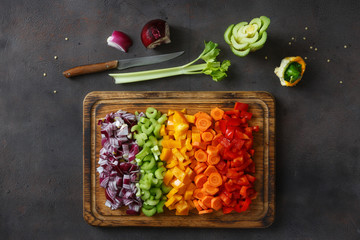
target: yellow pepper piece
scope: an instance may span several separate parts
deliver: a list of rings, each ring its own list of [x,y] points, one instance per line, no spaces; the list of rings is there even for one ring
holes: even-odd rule
[[[179,161],[183,161],[185,158],[184,157],[177,148],[172,148],[172,152],[174,155]]]
[[[176,166],[173,169],[172,167],[172,172],[174,176],[182,182],[183,182],[186,174],[185,173],[185,172],[180,169]]]
[[[177,188],[173,188],[166,196],[168,199],[172,198],[178,191],[178,189]]]
[[[164,161],[170,160],[172,153],[172,151],[168,148],[163,148],[161,153],[160,158],[163,162]]]
[[[195,123],[195,116],[191,115],[185,115],[186,120],[190,123]]]
[[[169,184],[172,179],[174,175],[172,171],[170,170],[166,171],[166,172],[164,176],[163,181],[165,185],[169,185]]]
[[[162,125],[160,129],[160,136],[166,136],[167,134],[166,133],[166,129],[165,125]]]

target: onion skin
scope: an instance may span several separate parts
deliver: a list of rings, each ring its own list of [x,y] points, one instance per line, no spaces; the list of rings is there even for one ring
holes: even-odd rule
[[[141,39],[143,44],[146,48],[151,49],[164,43],[166,43],[167,44],[171,42],[170,37],[170,33],[169,26],[166,21],[160,19],[156,19],[150,21],[143,26],[141,34]]]
[[[109,37],[108,37],[107,41],[108,45],[124,52],[128,52],[128,50],[132,45],[133,43],[129,36],[122,32],[118,31],[113,31],[112,35]]]

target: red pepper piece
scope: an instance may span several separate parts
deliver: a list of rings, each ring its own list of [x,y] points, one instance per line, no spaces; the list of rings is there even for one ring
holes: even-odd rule
[[[246,111],[247,113],[248,109],[248,104],[237,102],[236,101],[234,108],[234,110]]]

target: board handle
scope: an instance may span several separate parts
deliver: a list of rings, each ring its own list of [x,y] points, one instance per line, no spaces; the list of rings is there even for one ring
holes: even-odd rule
[[[77,76],[91,73],[100,72],[112,69],[114,69],[118,66],[118,62],[119,61],[116,60],[112,61],[101,63],[86,65],[75,67],[63,72],[63,75],[68,78]]]

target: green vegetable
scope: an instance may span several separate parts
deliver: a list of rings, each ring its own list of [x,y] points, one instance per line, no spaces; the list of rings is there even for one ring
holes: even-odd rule
[[[153,216],[157,211],[157,209],[158,208],[154,207],[150,209],[145,209],[143,206],[142,211],[145,215],[151,217],[149,216]]]
[[[167,119],[167,115],[149,106],[145,112],[146,117],[141,117],[137,125],[133,126],[131,129],[138,144],[142,149],[136,156],[136,162],[139,163],[141,176],[137,186],[140,190],[140,196],[144,203],[142,209],[143,213],[147,216],[151,216],[157,213],[163,212],[164,203],[167,199],[165,195],[168,191],[168,189],[164,187],[163,178],[166,169],[163,162],[160,159],[161,149],[160,138],[161,140],[160,131],[161,126]]]
[[[191,62],[182,66],[174,67],[170,68],[153,70],[128,73],[108,74],[115,79],[115,83],[118,84],[135,82],[167,77],[179,75],[190,74],[204,74],[212,76],[212,79],[217,82],[223,80],[227,76],[226,72],[230,64],[230,60],[225,60],[221,63],[215,59],[219,55],[220,49],[217,48],[218,44],[210,41],[205,43],[205,48],[198,58]],[[198,64],[193,64],[201,59],[206,63]]]
[[[302,68],[301,64],[300,64],[296,62],[292,62],[287,68],[285,71],[284,75],[284,79],[289,82],[292,83],[293,83],[301,77]]]
[[[266,31],[270,23],[270,19],[265,16],[261,16],[260,18],[256,18],[252,19],[250,23],[245,22],[241,22],[237,24],[232,24],[225,30],[224,37],[225,41],[229,44],[232,51],[236,56],[244,57],[250,53],[248,52],[253,52],[262,48],[265,43],[267,39],[267,35]]]

